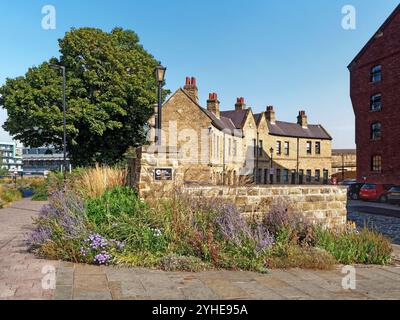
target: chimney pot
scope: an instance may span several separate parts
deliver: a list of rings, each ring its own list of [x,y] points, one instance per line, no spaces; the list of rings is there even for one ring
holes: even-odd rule
[[[218,101],[218,97],[216,93],[210,93],[209,95],[209,99],[207,102],[207,110],[211,112],[218,118],[220,118],[220,102]]]
[[[186,77],[186,86],[190,86],[191,82],[190,77]]]
[[[267,106],[267,110],[266,115],[267,120],[270,121],[271,124],[275,124],[276,122],[276,117],[275,113],[274,108],[273,106]]]
[[[245,110],[246,106],[245,104],[245,100],[244,97],[238,97],[237,99],[237,103],[235,105],[235,110]]]
[[[195,77],[192,77],[191,80],[191,85],[194,87],[198,86],[196,84],[196,82],[197,82]]]

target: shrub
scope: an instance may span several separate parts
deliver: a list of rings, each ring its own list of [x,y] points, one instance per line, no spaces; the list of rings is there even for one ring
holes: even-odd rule
[[[11,187],[6,187],[0,186],[0,206],[4,206],[5,205],[19,200],[22,199],[22,194],[18,189]]]
[[[317,231],[317,245],[329,252],[342,264],[351,264],[355,263],[364,264],[386,264],[390,263],[393,249],[389,240],[384,236],[376,231],[365,228],[358,232],[337,232],[326,230],[319,228]]]
[[[76,176],[73,182],[73,189],[77,191],[81,194],[86,198],[90,198],[99,197],[103,195],[106,191],[118,186],[124,186],[126,183],[126,179],[127,173],[126,169],[120,169],[103,166],[96,165],[96,167],[77,171]]]
[[[35,201],[47,201],[49,197],[48,190],[46,185],[42,185],[34,188],[34,193],[32,197],[32,200]]]
[[[83,201],[78,197],[72,193],[66,194],[62,192],[58,192],[51,197],[49,205],[44,206],[41,211],[38,218],[35,219],[35,228],[28,240],[28,244],[30,249],[38,253],[39,255],[54,259],[60,259],[71,260],[76,262],[80,262],[80,244],[88,232],[88,223],[85,212]]]
[[[266,260],[266,264],[268,268],[275,269],[283,269],[298,268],[320,270],[328,269],[332,269],[336,263],[336,259],[329,253],[324,250],[316,248],[305,246],[291,245],[286,247],[284,252],[281,251],[274,247],[269,254]]]

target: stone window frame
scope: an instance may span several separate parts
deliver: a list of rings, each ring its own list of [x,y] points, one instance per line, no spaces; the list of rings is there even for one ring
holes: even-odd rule
[[[307,141],[306,145],[306,149],[307,155],[312,155],[312,141]]]
[[[276,170],[276,181],[277,183],[281,183],[281,170],[282,169],[278,168]]]
[[[277,155],[281,155],[282,153],[282,142],[280,141],[276,141],[276,153]]]
[[[320,169],[316,169],[315,172],[315,180],[316,182],[320,182],[321,180],[321,171]]]
[[[283,174],[283,182],[285,183],[289,183],[289,169],[284,169]]]
[[[289,156],[290,154],[290,143],[289,141],[285,141],[284,144],[284,155]]]
[[[312,171],[311,169],[307,169],[306,172],[306,181],[307,183],[311,183],[312,181]]]
[[[321,141],[320,143],[319,141],[315,143],[315,151],[316,155],[321,155]]]

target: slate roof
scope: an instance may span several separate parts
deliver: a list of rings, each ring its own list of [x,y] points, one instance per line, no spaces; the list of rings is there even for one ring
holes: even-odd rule
[[[278,121],[274,124],[268,122],[269,131],[271,135],[292,137],[301,138],[319,139],[328,140],[332,140],[332,138],[324,128],[320,125],[315,125],[309,124],[307,128],[304,128],[300,125],[296,123],[293,123]]]
[[[222,117],[229,118],[233,123],[236,129],[242,129],[247,115],[249,111],[247,110],[234,110],[232,111],[222,111],[221,114]]]

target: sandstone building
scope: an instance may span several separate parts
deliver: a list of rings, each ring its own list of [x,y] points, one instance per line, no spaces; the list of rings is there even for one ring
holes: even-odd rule
[[[357,164],[356,149],[332,149],[332,177],[337,178],[337,181],[342,181],[348,179],[356,179],[357,171]]]
[[[296,122],[290,123],[277,120],[274,108],[268,105],[265,112],[254,114],[251,108],[246,106],[244,97],[238,98],[233,110],[222,112],[217,93],[211,93],[205,107],[200,106],[197,83],[195,78],[187,78],[185,86],[177,90],[164,104],[162,110],[162,124],[161,147],[166,150],[165,155],[173,159],[179,160],[180,166],[184,166],[184,182],[189,183],[193,182],[209,184],[240,185],[245,184],[329,184],[331,172],[331,137],[321,125],[308,124],[306,112],[300,110]],[[151,153],[151,147],[145,151]],[[154,119],[149,123],[156,123]]]
[[[400,4],[392,14],[349,65],[351,80],[351,97],[356,119],[357,170],[357,177],[360,182],[391,184],[400,184],[400,48]]]

